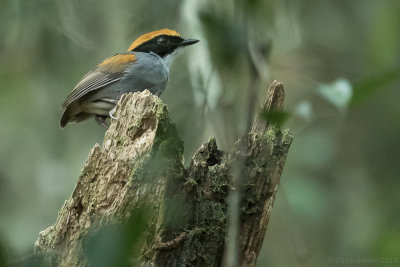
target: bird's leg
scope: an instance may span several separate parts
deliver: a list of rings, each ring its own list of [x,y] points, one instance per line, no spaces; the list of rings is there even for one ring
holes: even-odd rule
[[[100,123],[99,124],[107,129],[108,129],[110,125],[106,122],[106,118],[108,117],[97,115],[95,117],[96,122]]]

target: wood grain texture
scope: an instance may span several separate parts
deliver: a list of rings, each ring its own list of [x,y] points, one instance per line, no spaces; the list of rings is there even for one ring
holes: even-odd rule
[[[45,253],[47,257],[60,266],[84,266],[89,265],[82,246],[91,232],[95,232],[105,225],[120,224],[125,221],[138,209],[146,209],[146,220],[141,243],[135,245],[135,252],[129,262],[139,262],[144,266],[220,266],[223,256],[227,230],[228,193],[232,188],[232,170],[241,165],[243,177],[240,223],[240,266],[254,266],[262,245],[287,154],[293,137],[289,131],[283,131],[259,118],[255,120],[252,131],[238,141],[235,145],[232,153],[225,153],[218,148],[216,138],[211,138],[196,151],[188,168],[183,167],[183,145],[174,125],[169,119],[167,107],[157,97],[152,95],[147,91],[124,95],[119,102],[116,112],[117,121],[113,120],[110,128],[106,133],[102,146],[96,145],[92,150],[79,178],[75,189],[70,199],[65,202],[59,213],[56,223],[40,233],[35,245],[35,253]],[[282,110],[284,96],[282,83],[274,82],[268,90],[263,108],[270,110]]]

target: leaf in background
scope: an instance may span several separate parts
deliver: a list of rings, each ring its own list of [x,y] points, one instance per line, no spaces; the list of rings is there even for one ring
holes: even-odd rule
[[[141,240],[145,225],[146,222],[144,208],[142,208],[134,211],[127,222],[123,224],[113,225],[106,225],[90,236],[84,244],[86,256],[90,266],[102,267],[115,266],[133,266],[132,259],[136,258],[139,254],[135,247]]]
[[[20,255],[18,258],[5,261],[4,259],[0,259],[0,266],[17,267],[50,267],[57,266],[57,262],[55,261],[50,262],[50,259],[47,259],[46,256],[52,254],[52,252],[41,253],[39,252],[34,253],[33,250],[27,254]]]
[[[311,103],[308,101],[302,101],[298,104],[297,104],[294,110],[294,114],[299,117],[307,121],[311,121],[313,115],[313,111]]]
[[[337,79],[334,83],[330,84],[321,84],[317,89],[321,96],[323,97],[337,108],[342,111],[346,110],[348,107],[353,93],[353,89],[351,83],[346,79]]]
[[[6,264],[6,260],[7,258],[6,253],[7,255],[5,247],[3,247],[3,244],[1,242],[3,240],[0,240],[0,262],[0,266],[5,266]]]
[[[261,115],[269,124],[273,124],[280,128],[286,120],[290,117],[290,113],[282,111],[269,111],[263,110],[262,112],[261,110]]]
[[[375,76],[366,78],[360,82],[354,84],[354,93],[352,97],[350,103],[350,107],[358,104],[374,93],[381,89],[382,89],[400,78],[400,66],[398,68],[386,71]]]
[[[230,20],[225,16],[220,16],[212,12],[204,11],[199,14],[205,28],[211,53],[214,60],[223,66],[227,66],[231,68],[233,63],[237,62],[240,56],[244,56],[246,49],[246,44],[244,39],[242,26],[236,20]]]

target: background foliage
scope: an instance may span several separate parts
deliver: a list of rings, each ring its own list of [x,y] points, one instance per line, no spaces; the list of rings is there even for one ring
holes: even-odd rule
[[[229,150],[235,140],[245,132],[269,82],[275,79],[285,83],[287,118],[283,126],[294,130],[295,140],[290,151],[269,228],[258,264],[275,266],[324,265],[339,260],[363,258],[390,259],[399,262],[400,240],[399,178],[400,94],[400,2],[395,0],[374,1],[260,0],[209,1],[179,0],[164,1],[92,0],[48,1],[1,0],[0,5],[0,107],[1,111],[0,154],[0,258],[14,259],[30,251],[39,232],[54,222],[59,208],[71,192],[90,149],[97,142],[101,142],[105,131],[93,121],[60,129],[57,124],[61,114],[60,104],[81,76],[107,56],[126,49],[137,36],[152,30],[167,27],[178,30],[183,36],[202,39],[200,43],[187,49],[172,68],[168,87],[162,98],[167,104],[185,144],[186,163],[200,144],[210,136],[216,136],[222,149]]]

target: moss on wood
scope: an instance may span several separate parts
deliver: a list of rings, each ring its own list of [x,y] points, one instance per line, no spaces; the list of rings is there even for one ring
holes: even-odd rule
[[[240,265],[254,266],[262,243],[286,156],[293,137],[289,131],[283,131],[257,118],[253,126],[253,130],[236,143],[231,153],[225,153],[218,148],[216,138],[211,138],[196,151],[188,168],[183,167],[183,142],[180,138],[174,124],[169,118],[167,106],[158,98],[147,91],[125,95],[120,99],[116,112],[117,120],[112,120],[111,127],[106,133],[102,146],[96,145],[91,151],[70,199],[65,202],[59,213],[55,224],[40,233],[35,245],[36,253],[46,253],[48,259],[58,262],[60,266],[85,266],[91,261],[84,249],[87,243],[92,237],[107,231],[102,230],[105,225],[129,225],[138,215],[143,222],[130,227],[141,229],[139,233],[133,231],[135,243],[128,243],[131,249],[120,252],[121,264],[144,263],[156,266],[219,266],[222,260],[227,232],[228,204],[228,193],[235,189],[232,181],[234,170],[240,170],[243,182],[239,188],[242,195],[240,225]],[[268,92],[264,107],[268,109],[281,108],[283,103],[283,88],[280,83],[273,83]]]

